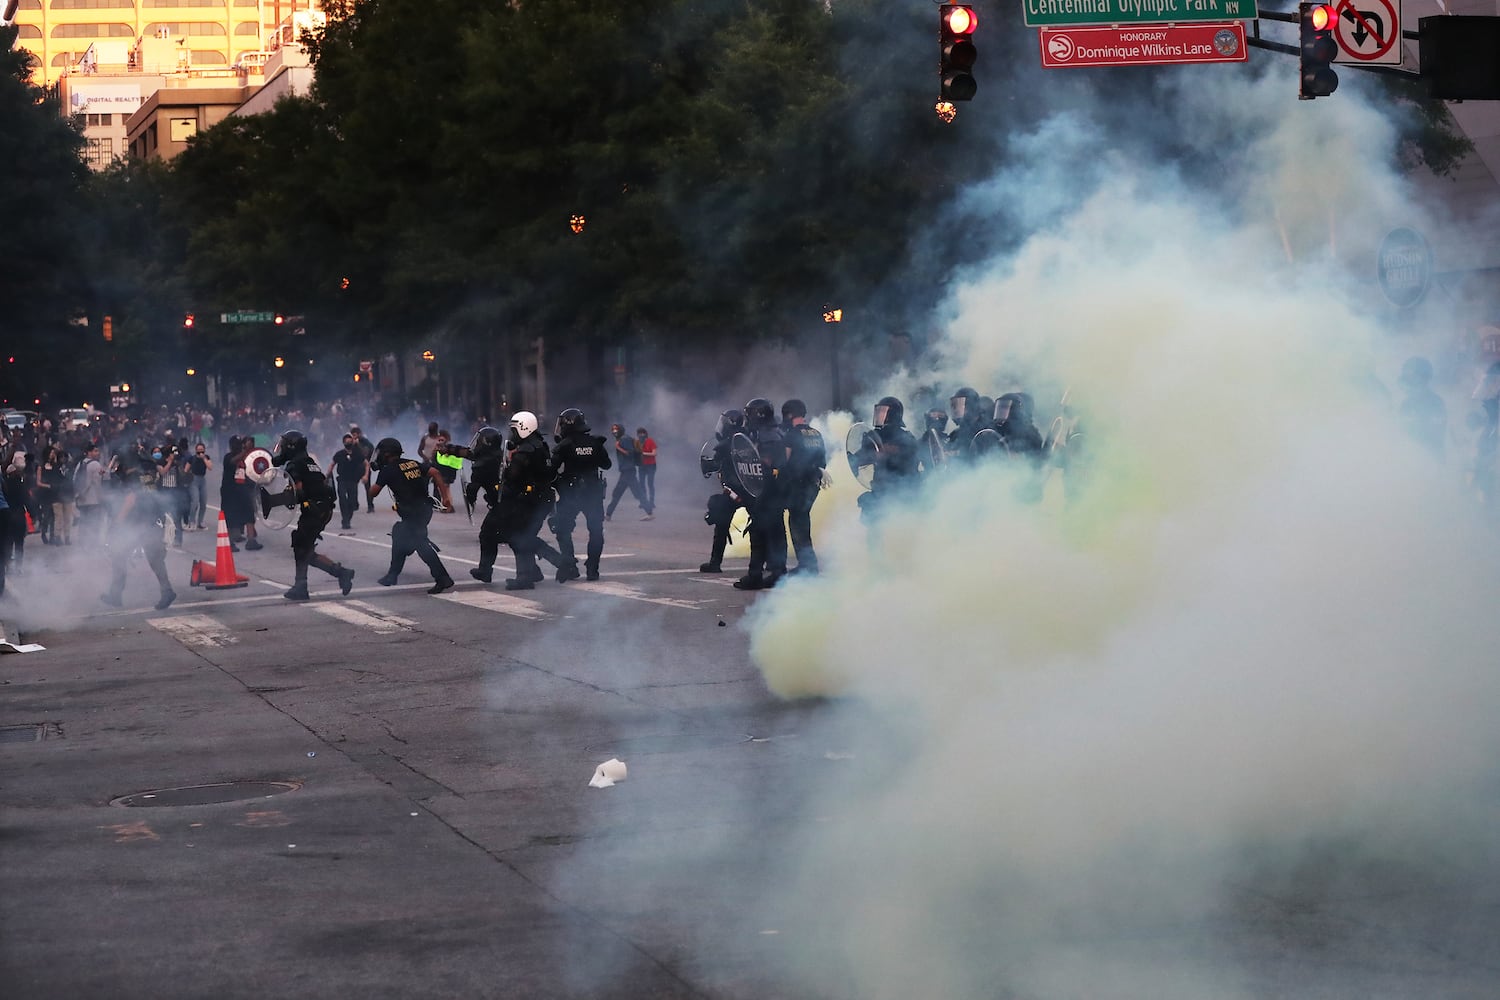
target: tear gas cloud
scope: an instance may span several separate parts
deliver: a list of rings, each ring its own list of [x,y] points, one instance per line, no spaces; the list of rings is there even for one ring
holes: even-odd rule
[[[1341,843],[1339,859],[1390,852],[1421,860],[1491,821],[1472,792],[1493,775],[1500,682],[1495,667],[1496,548],[1457,472],[1409,443],[1359,377],[1411,352],[1354,303],[1369,298],[1375,246],[1390,227],[1422,220],[1401,179],[1380,168],[1394,139],[1385,119],[1356,95],[1295,107],[1283,76],[1216,88],[1205,74],[1180,74],[1165,101],[1183,134],[1244,143],[1245,197],[1231,202],[1164,167],[1123,156],[1079,114],[1048,120],[1016,146],[1022,154],[962,207],[971,217],[1027,228],[1025,243],[954,291],[938,371],[896,372],[870,398],[895,391],[919,432],[918,386],[1034,390],[1043,420],[1063,387],[1082,414],[1085,467],[1049,480],[1042,504],[1020,502],[1014,468],[956,472],[872,529],[859,525],[851,503],[818,540],[825,576],[780,588],[754,605],[748,624],[753,654],[772,690],[790,698],[834,694],[883,718],[853,747],[865,773],[844,771],[813,795],[826,803],[765,893],[767,912],[799,912],[831,958],[807,959],[807,985],[854,996],[1264,996],[1240,975],[1216,926],[1257,858],[1259,877],[1292,872],[1310,844]]]

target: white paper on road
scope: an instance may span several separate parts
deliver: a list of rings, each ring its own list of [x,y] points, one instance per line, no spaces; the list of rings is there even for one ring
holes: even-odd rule
[[[405,630],[413,630],[418,625],[415,621],[383,611],[365,602],[357,600],[318,602],[307,605],[315,612],[378,634],[391,634]]]
[[[593,776],[589,783],[590,787],[599,788],[611,787],[618,782],[625,780],[627,775],[627,768],[625,763],[616,758],[612,758],[597,766]]]
[[[147,619],[149,624],[189,647],[214,648],[236,644],[238,640],[225,625],[208,615],[189,614],[165,618]]]
[[[44,651],[46,647],[39,644],[13,644],[9,642],[0,642],[0,654],[17,653],[27,653]]]
[[[470,590],[450,592],[437,595],[439,599],[483,610],[492,611],[536,621],[548,620],[551,616],[538,604],[529,600],[500,593]]]

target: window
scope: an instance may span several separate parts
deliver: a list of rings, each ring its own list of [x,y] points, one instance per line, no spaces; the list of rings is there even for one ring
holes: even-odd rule
[[[213,65],[226,65],[227,61],[223,52],[212,50],[203,50],[193,49],[192,54],[192,64],[196,66]]]
[[[134,0],[50,0],[50,10],[123,8],[134,9]]]
[[[223,0],[142,0],[142,7],[147,8],[223,7]]]
[[[171,118],[169,126],[169,137],[172,142],[184,142],[193,135],[197,134],[198,127],[197,118]]]
[[[236,24],[234,31],[235,36],[250,35],[259,35],[259,25],[253,21],[244,21]]]
[[[135,32],[129,24],[113,23],[104,24],[97,23],[80,23],[76,24],[62,24],[53,28],[51,36],[55,39],[62,38],[135,37]]]
[[[91,166],[97,168],[105,166],[114,159],[114,140],[110,138],[88,138],[86,142],[84,153],[85,162]]]
[[[258,0],[235,0],[234,6],[239,7],[256,7]]]
[[[41,0],[20,0],[18,7],[19,10],[42,10],[42,5]]]
[[[190,22],[182,23],[160,22],[154,22],[147,25],[145,33],[153,37],[158,33],[158,29],[166,29],[171,36],[226,36],[225,28],[221,24],[209,22]]]
[[[43,36],[40,28],[36,26],[22,23],[19,27],[19,33],[18,37],[21,39],[41,39]]]
[[[114,125],[114,117],[113,113],[99,114],[90,113],[85,115],[85,125],[88,127],[106,127]]]

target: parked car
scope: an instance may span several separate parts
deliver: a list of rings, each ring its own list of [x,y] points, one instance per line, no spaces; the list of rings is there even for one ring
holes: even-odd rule
[[[59,411],[58,418],[58,428],[64,431],[87,428],[91,424],[92,414],[88,408],[67,408]]]
[[[13,410],[5,412],[4,421],[7,430],[16,430],[23,429],[29,424],[39,419],[39,415],[34,411]]]

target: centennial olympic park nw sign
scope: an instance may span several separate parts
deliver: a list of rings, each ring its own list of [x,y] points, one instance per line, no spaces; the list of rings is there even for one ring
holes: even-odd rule
[[[1256,19],[1257,13],[1256,0],[1023,0],[1025,24],[1031,27],[1050,27],[1092,25],[1177,24],[1191,22],[1217,22]]]

